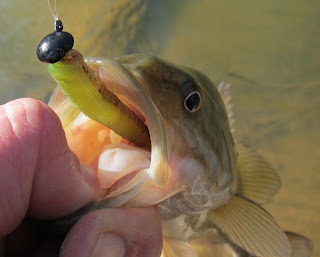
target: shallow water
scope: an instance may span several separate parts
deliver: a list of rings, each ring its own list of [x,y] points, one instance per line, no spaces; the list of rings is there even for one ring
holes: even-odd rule
[[[320,106],[320,2],[316,0],[309,0],[302,2],[297,0],[243,1],[202,0],[194,1],[188,0],[162,1],[126,0],[108,1],[96,0],[94,6],[86,1],[58,1],[58,13],[64,23],[65,31],[71,32],[76,39],[75,47],[86,56],[100,56],[114,57],[131,52],[145,52],[157,55],[173,62],[193,67],[205,72],[217,82],[222,80],[232,84],[231,90],[236,118],[236,128],[237,138],[256,148],[278,171],[282,179],[282,189],[273,202],[266,206],[279,222],[284,229],[305,235],[313,240],[315,247],[313,256],[320,256],[320,200],[319,150]],[[45,0],[37,1],[2,0],[0,4],[1,11],[0,22],[0,57],[0,104],[15,98],[28,96],[43,100],[47,99],[55,85],[47,73],[47,66],[36,59],[35,50],[40,40],[53,29],[53,22]]]

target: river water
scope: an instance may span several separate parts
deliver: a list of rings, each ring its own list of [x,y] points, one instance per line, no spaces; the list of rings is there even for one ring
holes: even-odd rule
[[[112,57],[135,52],[144,52],[153,54],[176,63],[193,67],[207,73],[215,82],[224,81],[232,84],[231,90],[236,120],[236,133],[238,139],[254,147],[276,168],[282,178],[282,188],[273,202],[265,206],[279,222],[284,229],[302,234],[312,239],[315,245],[314,256],[320,256],[320,199],[320,147],[320,2],[316,0],[274,0],[264,1],[232,0],[228,1],[216,0],[161,0],[118,0],[110,1],[96,0],[94,4],[81,0],[57,0],[59,17],[64,23],[65,31],[71,32],[75,38],[75,47],[86,56],[103,56]],[[46,0],[2,0],[0,4],[1,11],[0,22],[0,82],[0,104],[19,97],[32,97],[46,101],[55,86],[47,71],[47,65],[40,63],[35,56],[35,50],[40,40],[53,29],[53,24]]]

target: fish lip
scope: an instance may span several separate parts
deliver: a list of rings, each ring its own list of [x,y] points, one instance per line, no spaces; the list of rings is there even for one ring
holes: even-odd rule
[[[133,104],[146,120],[146,124],[149,130],[151,145],[151,164],[148,173],[154,186],[163,186],[167,183],[169,174],[169,168],[166,139],[165,128],[160,112],[152,100],[152,99],[146,89],[137,79],[132,72],[128,69],[120,62],[114,59],[104,58],[96,58],[86,58],[85,61],[96,74],[100,77],[102,84],[106,85],[107,88],[116,94],[124,97],[132,104]]]

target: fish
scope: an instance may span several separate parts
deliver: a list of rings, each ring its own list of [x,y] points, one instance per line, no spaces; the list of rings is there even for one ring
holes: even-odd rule
[[[150,138],[150,145],[138,146],[117,133],[117,128],[113,130],[87,116],[72,104],[69,98],[57,87],[50,100],[49,105],[60,117],[69,146],[83,164],[97,173],[105,195],[99,200],[71,215],[57,220],[56,225],[71,225],[88,212],[103,208],[120,207],[143,207],[158,204],[161,212],[163,235],[163,246],[162,257],[185,257],[258,256],[266,257],[281,256],[310,256],[312,251],[312,243],[306,238],[283,230],[276,221],[262,206],[272,200],[279,190],[281,185],[279,176],[269,163],[252,148],[234,137],[234,121],[229,86],[221,82],[217,87],[208,76],[192,68],[177,65],[148,54],[132,54],[112,59],[94,57],[83,60],[100,83],[115,95],[147,126]],[[62,80],[53,76],[59,85]],[[72,52],[77,59],[79,52]]]

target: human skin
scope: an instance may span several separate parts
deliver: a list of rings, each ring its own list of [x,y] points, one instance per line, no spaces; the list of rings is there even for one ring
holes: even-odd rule
[[[89,256],[160,256],[162,247],[162,241],[161,222],[158,207],[140,208],[122,208],[104,209],[93,212],[80,219],[69,232],[61,246],[59,242],[53,241],[40,240],[33,219],[52,219],[69,214],[79,209],[88,203],[99,198],[103,192],[99,188],[97,178],[95,174],[80,164],[78,159],[69,148],[58,116],[44,103],[31,99],[19,99],[0,106],[0,240],[0,256],[28,256],[50,256],[60,250],[60,256]]]

